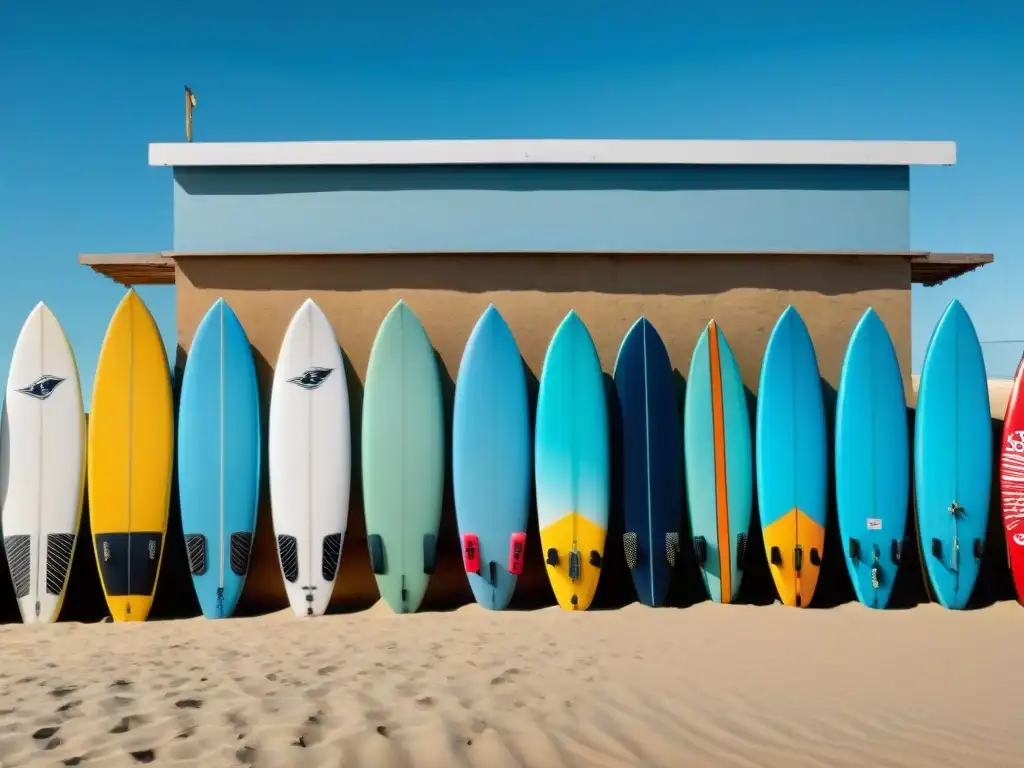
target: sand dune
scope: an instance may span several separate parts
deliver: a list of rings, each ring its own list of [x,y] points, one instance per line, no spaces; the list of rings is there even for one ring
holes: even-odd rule
[[[448,614],[393,615],[382,605],[360,613],[300,622],[285,614],[217,622],[198,619],[130,625],[65,623],[43,628],[0,627],[0,766],[178,764],[284,766],[485,766],[610,766],[995,766],[1015,765],[1024,747],[1024,733],[1012,702],[1024,676],[1015,660],[1024,626],[1024,610],[1011,603],[965,614],[928,606],[879,614],[854,604],[825,611],[703,604],[683,610],[639,607],[572,615],[556,609],[491,614],[473,605]]]

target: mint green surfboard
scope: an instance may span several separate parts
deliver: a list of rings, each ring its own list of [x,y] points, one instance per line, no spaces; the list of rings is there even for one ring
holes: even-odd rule
[[[398,301],[381,324],[371,350],[363,396],[361,453],[364,508],[371,564],[381,596],[396,613],[413,613],[419,608],[435,565],[437,535],[441,516],[445,461],[444,407],[440,375],[432,345],[419,319],[403,301]]]

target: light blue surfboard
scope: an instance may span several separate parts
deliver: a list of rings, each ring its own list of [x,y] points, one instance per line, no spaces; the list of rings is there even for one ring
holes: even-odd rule
[[[854,330],[844,359],[838,391],[835,436],[835,482],[839,529],[844,548],[846,565],[859,601],[872,608],[886,608],[900,563],[909,501],[909,442],[903,382],[896,353],[884,323],[873,309],[868,309]]]
[[[684,436],[688,507],[696,557],[710,599],[716,602],[732,603],[739,593],[747,554],[747,539],[751,518],[753,495],[753,451],[746,392],[737,363],[725,335],[715,321],[711,321],[702,333],[694,350],[687,380],[684,416]]]
[[[987,531],[992,473],[992,439],[987,381],[982,351],[973,324],[961,303],[955,299],[947,308],[933,332],[922,368],[916,412],[914,457],[917,518],[923,562],[936,600],[947,609],[965,608],[977,580]]]
[[[770,337],[762,365],[758,394],[756,422],[756,464],[758,503],[764,541],[774,581],[782,602],[787,606],[807,607],[812,600],[819,574],[824,544],[827,507],[827,453],[825,416],[819,371],[812,341],[805,324],[795,308],[790,305],[781,315]]]
[[[521,570],[531,492],[531,472],[530,417],[524,366],[513,335],[496,307],[491,304],[478,320],[465,347],[459,369],[454,400],[453,433],[453,486],[456,515],[463,551],[470,585],[476,601],[488,609],[503,609],[509,604],[518,578],[515,572]]]
[[[199,323],[183,373],[179,407],[177,449],[179,498],[189,564],[196,593],[206,618],[230,617],[234,611],[246,579],[256,521],[260,475],[260,419],[257,379],[249,341],[235,314],[223,299],[218,299]]]
[[[566,610],[586,610],[592,602],[600,577],[608,526],[610,466],[606,394],[600,360],[589,333],[580,316],[572,310],[560,324],[546,353],[540,380],[535,431],[535,480],[539,529],[549,579],[559,605]]]
[[[682,464],[679,410],[671,362],[663,342],[653,325],[642,316],[632,326],[622,341],[615,363],[614,378],[621,417],[622,441],[622,461],[621,490],[624,515],[624,546],[626,559],[638,597],[643,604],[654,607],[665,603],[680,547],[679,534],[682,512]]]

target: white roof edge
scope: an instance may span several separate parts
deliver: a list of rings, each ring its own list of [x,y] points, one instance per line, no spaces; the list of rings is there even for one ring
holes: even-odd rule
[[[150,166],[306,166],[569,164],[740,165],[877,165],[898,166],[921,165],[953,165],[956,161],[956,143],[949,141],[747,140],[589,140],[544,139],[534,140],[310,141],[300,142],[210,143],[154,143],[149,145]]]

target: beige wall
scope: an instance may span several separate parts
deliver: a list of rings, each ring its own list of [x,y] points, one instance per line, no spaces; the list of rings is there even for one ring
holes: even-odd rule
[[[606,371],[610,373],[623,335],[641,313],[647,316],[662,335],[674,365],[685,377],[694,344],[709,318],[718,320],[732,345],[748,387],[755,391],[761,358],[774,322],[789,302],[797,306],[813,335],[822,375],[834,388],[851,331],[866,307],[874,306],[892,334],[903,371],[910,372],[910,264],[898,258],[739,256],[428,255],[304,257],[186,257],[177,265],[178,366],[182,366],[194,332],[204,313],[219,296],[228,301],[244,325],[254,349],[265,415],[275,359],[290,316],[308,296],[314,298],[330,319],[350,364],[349,379],[354,428],[358,431],[361,388],[370,348],[381,320],[400,297],[419,315],[445,367],[449,410],[461,353],[472,327],[488,303],[494,302],[512,329],[527,365],[538,376],[549,339],[565,314],[574,307],[593,336]],[[335,602],[355,606],[372,603],[377,596],[367,557],[359,487],[355,487]],[[251,609],[267,610],[285,605],[264,489],[255,556],[243,603]],[[427,600],[428,605],[464,601],[469,594],[460,565],[450,490],[446,494],[438,567]],[[531,536],[533,547],[516,600],[548,599],[547,583],[535,536]],[[612,558],[601,591],[630,588],[627,574],[616,574]]]

